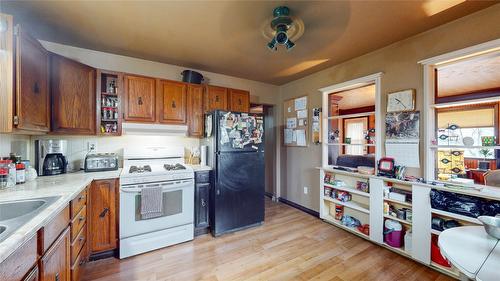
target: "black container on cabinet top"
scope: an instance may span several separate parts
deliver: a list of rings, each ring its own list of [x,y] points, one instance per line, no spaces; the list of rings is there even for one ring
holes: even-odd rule
[[[201,83],[204,79],[202,74],[198,72],[190,70],[184,70],[181,74],[183,77],[182,81],[185,82],[195,84],[201,84]]]

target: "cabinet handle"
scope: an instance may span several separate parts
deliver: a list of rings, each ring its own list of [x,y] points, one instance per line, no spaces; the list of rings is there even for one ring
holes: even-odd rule
[[[79,238],[79,241],[83,241],[85,238],[83,236]]]
[[[242,105],[242,103],[241,99],[238,99],[239,105]]]
[[[33,86],[33,92],[37,94],[40,93],[40,88],[38,82],[35,82]]]
[[[55,275],[55,281],[60,281],[59,273],[58,271]]]
[[[79,220],[82,221],[86,218],[84,216],[80,216]]]
[[[109,210],[108,208],[104,208],[104,210],[100,213],[99,217],[102,218],[104,218],[106,214]]]
[[[219,96],[216,96],[215,99],[216,102],[219,102]]]
[[[79,195],[78,201],[81,201],[84,197],[82,194],[80,197]]]
[[[206,203],[205,198],[204,200],[202,197],[201,202],[202,207],[205,207],[206,205]]]
[[[137,101],[138,105],[142,105],[143,104],[142,97],[138,97],[138,103]]]
[[[175,101],[172,101],[172,108],[176,108],[176,104]]]

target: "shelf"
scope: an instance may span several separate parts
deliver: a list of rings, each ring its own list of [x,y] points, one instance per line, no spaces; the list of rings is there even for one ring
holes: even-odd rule
[[[118,122],[118,119],[101,119],[101,122]]]
[[[431,228],[431,233],[436,235],[440,235],[441,233],[441,231],[437,230]]]
[[[431,209],[431,212],[434,214],[441,215],[446,217],[453,218],[459,220],[468,222],[480,225],[482,225],[482,224],[478,219],[462,215],[444,211],[436,209]]]
[[[462,101],[457,101],[441,103],[432,104],[429,106],[436,108],[440,108],[458,106],[474,104],[485,103],[496,102],[500,101],[500,97],[487,97],[489,98],[474,99]]]
[[[431,262],[431,267],[432,267],[447,274],[451,275],[455,277],[459,277],[460,275],[461,274],[457,271],[455,271],[454,272],[453,267],[446,267],[432,261]]]
[[[336,226],[338,226],[338,227],[353,233],[365,239],[369,239],[369,236],[361,232],[355,228],[348,227],[342,224],[341,223],[340,221],[335,219],[331,216],[330,215],[326,215],[323,219],[323,220]]]
[[[405,220],[401,219],[398,218],[387,214],[384,214],[384,218],[385,218],[397,221],[407,225],[412,225],[412,222],[410,221]]]
[[[368,209],[357,203],[353,201],[343,202],[333,198],[328,197],[324,197],[324,200],[326,200],[334,203],[340,205],[344,206],[348,208],[352,209],[368,214],[370,213],[369,209]]]
[[[428,146],[432,149],[491,149],[500,150],[500,146],[496,145],[497,146],[463,146],[455,145],[457,146],[449,145],[430,145],[432,146]]]
[[[399,248],[393,247],[389,245],[384,242],[382,243],[384,244],[380,244],[384,247],[395,252],[408,257],[411,257],[411,254],[410,254],[403,249],[404,248]]]
[[[370,197],[370,194],[362,191],[357,190],[353,188],[347,187],[340,187],[334,186],[330,184],[326,183],[324,183],[324,186],[339,190],[345,191],[350,193],[366,197]]]
[[[330,172],[336,174],[344,175],[349,176],[366,179],[370,179],[369,178],[374,175],[368,175],[355,172],[351,172],[337,169],[335,169],[332,167],[328,167],[324,168],[321,168],[326,172]]]
[[[101,92],[101,95],[112,97],[114,97],[118,98],[118,95],[116,94],[109,93],[105,92]]]
[[[373,144],[355,144],[339,143],[328,143],[328,145],[333,146],[361,146],[370,147],[374,147],[377,145]]]
[[[328,120],[344,119],[349,118],[361,117],[373,115],[375,114],[375,111],[371,111],[373,112],[367,112],[352,114],[343,115],[333,116],[327,117]]]
[[[384,198],[384,202],[385,201],[393,203],[398,204],[405,206],[411,207],[412,205],[412,203],[406,202],[401,201],[388,198]]]

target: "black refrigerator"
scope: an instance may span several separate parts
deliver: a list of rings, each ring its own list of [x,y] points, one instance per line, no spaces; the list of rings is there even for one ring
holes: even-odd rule
[[[264,149],[264,122],[263,115],[257,114],[223,111],[217,110],[205,115],[205,138],[201,143],[208,146],[207,164],[214,169],[211,178],[212,188],[210,194],[209,216],[212,235],[216,236],[253,226],[262,224],[264,220],[264,192],[265,188]]]

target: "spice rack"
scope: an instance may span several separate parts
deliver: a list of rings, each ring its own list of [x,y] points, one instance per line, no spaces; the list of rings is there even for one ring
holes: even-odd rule
[[[123,74],[116,72],[102,70],[98,70],[97,87],[97,106],[98,110],[97,115],[97,125],[100,135],[104,135],[117,136],[121,135],[122,127],[122,112],[121,99],[123,91]]]

